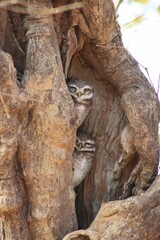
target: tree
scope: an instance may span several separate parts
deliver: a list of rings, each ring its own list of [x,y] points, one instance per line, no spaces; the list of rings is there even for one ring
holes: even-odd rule
[[[13,7],[8,5],[1,9],[0,18],[1,54],[0,52],[1,86],[0,98],[1,110],[1,198],[0,203],[1,215],[1,233],[2,239],[35,239],[61,239],[68,233],[77,229],[76,212],[79,228],[87,228],[95,217],[102,203],[112,200],[124,199],[133,195],[138,195],[146,191],[153,181],[157,173],[158,161],[158,112],[159,104],[156,94],[140,70],[137,61],[124,49],[121,39],[120,29],[116,21],[114,7],[111,0],[85,0],[83,8],[79,8],[78,2],[65,8],[73,7],[72,11],[64,12],[64,8],[58,7],[68,3],[68,1],[55,1],[29,0]],[[96,137],[96,154],[92,168],[87,177],[76,190],[76,205],[74,191],[72,187],[72,154],[75,146],[76,130],[76,116],[73,103],[67,88],[65,78],[75,77],[85,79],[92,84],[95,92],[92,110],[80,129],[89,132]],[[111,210],[110,216],[120,211],[124,220],[126,215],[125,206],[139,214],[139,220],[142,224],[142,215],[147,219],[157,220],[160,201],[157,200],[159,192],[155,181],[149,192],[139,197],[108,203]],[[109,209],[104,205],[95,220],[96,225],[100,228],[101,236],[96,228],[89,228],[90,235],[84,231],[66,237],[66,239],[107,239],[104,234],[109,223],[107,218],[104,226],[101,214],[105,212],[103,208]],[[120,223],[118,230],[109,234],[111,239],[122,239],[123,235],[119,234],[124,228]],[[151,239],[147,224],[143,224],[142,239]],[[152,239],[157,239],[160,235],[158,227],[156,222]],[[136,225],[136,218],[133,218],[132,225],[128,220],[126,225],[133,229]],[[143,215],[144,205],[149,204],[148,211]],[[139,239],[136,235],[128,234],[129,239]],[[118,224],[113,217],[113,227]],[[150,214],[154,210],[153,218],[149,218]],[[19,80],[17,85],[16,72]],[[56,15],[49,15],[58,11]],[[53,6],[58,8],[52,10]]]

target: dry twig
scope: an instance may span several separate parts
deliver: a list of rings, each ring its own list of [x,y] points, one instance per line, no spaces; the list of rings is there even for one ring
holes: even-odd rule
[[[7,1],[1,1],[0,4],[0,8],[6,8],[8,10],[25,14],[37,15],[37,8],[36,8],[31,5],[27,5],[27,3],[22,1],[14,0],[9,0]],[[78,3],[74,3],[57,7],[49,9],[49,8],[38,9],[38,15],[50,15],[60,13],[65,11],[74,10],[72,9],[82,8],[83,6],[83,2],[76,2]],[[18,4],[19,6],[14,6]]]

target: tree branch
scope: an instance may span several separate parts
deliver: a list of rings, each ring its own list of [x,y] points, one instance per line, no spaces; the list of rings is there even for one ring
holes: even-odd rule
[[[26,217],[22,209],[23,202],[24,198],[23,194],[24,192],[22,180],[18,174],[18,164],[17,155],[19,135],[21,133],[20,122],[20,113],[23,109],[27,108],[27,100],[23,102],[20,102],[19,99],[21,92],[18,87],[16,81],[16,73],[11,56],[3,51],[0,51],[0,67],[1,71],[0,76],[0,88],[2,91],[0,94],[1,101],[0,102],[0,168],[0,190],[1,194],[0,199],[0,234],[2,238],[14,239],[21,240],[19,239],[30,240],[30,235],[28,229]],[[8,95],[2,95],[4,90]],[[16,98],[12,97],[12,94],[18,97]]]
[[[67,88],[60,58],[59,49],[53,25],[52,17],[42,17],[38,16],[27,16],[25,20],[25,26],[27,30],[28,45],[27,49],[26,66],[22,81],[23,88],[33,97],[37,96],[41,102],[34,102],[28,114],[28,121],[24,123],[22,136],[19,149],[19,157],[22,168],[28,199],[28,218],[33,239],[35,240],[50,239],[61,239],[67,233],[77,228],[76,221],[74,195],[72,187],[72,154],[74,147],[76,129],[74,125],[75,117],[74,106]],[[50,1],[29,1],[36,9],[38,4],[42,7],[51,7]]]
[[[95,240],[102,239],[100,240],[113,239],[119,240],[122,239],[134,239],[132,240],[141,239],[159,239],[160,235],[160,230],[158,225],[156,222],[159,217],[160,207],[160,192],[159,187],[160,181],[160,177],[157,177],[156,181],[152,184],[148,191],[140,196],[134,197],[121,201],[109,202],[105,204],[103,203],[95,219],[89,228],[85,230],[81,230],[73,232],[65,236],[62,240],[80,240],[78,239],[87,240]],[[137,231],[134,230],[137,229]]]
[[[159,108],[159,103],[155,92],[145,77],[140,70],[138,64],[128,52],[124,48],[122,43],[120,29],[116,21],[114,6],[111,0],[107,1],[107,5],[105,0],[99,1],[101,0],[85,0],[84,13],[90,28],[92,38],[87,40],[82,53],[83,58],[91,65],[99,78],[107,82],[108,81],[117,89],[119,94],[121,97],[121,107],[134,131],[134,142],[136,150],[140,158],[139,165],[137,165],[137,170],[135,179],[129,179],[128,191],[133,194],[137,194],[147,189],[156,175],[158,166],[158,156],[157,152],[158,146],[158,126],[159,118],[158,114]]]

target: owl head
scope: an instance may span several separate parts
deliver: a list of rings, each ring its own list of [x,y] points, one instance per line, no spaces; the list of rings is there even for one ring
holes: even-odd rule
[[[76,103],[85,104],[91,103],[93,96],[93,89],[91,85],[84,80],[80,79],[70,79],[67,84],[71,95],[73,99]]]
[[[75,147],[78,152],[89,152],[94,154],[95,150],[96,150],[96,146],[95,139],[89,135],[90,134],[80,132],[80,133],[77,134],[76,143],[76,147]]]

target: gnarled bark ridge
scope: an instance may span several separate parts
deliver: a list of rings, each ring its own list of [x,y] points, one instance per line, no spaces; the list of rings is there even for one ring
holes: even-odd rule
[[[76,220],[74,204],[74,193],[72,189],[72,153],[74,148],[75,136],[76,130],[74,126],[75,117],[73,104],[66,85],[62,69],[59,52],[51,16],[36,16],[26,17],[25,24],[27,31],[28,45],[25,71],[23,76],[22,83],[28,93],[34,98],[38,100],[28,112],[28,117],[29,121],[24,124],[19,153],[19,159],[23,173],[28,200],[28,219],[33,238],[36,239],[60,239],[68,232],[76,228]],[[39,7],[50,7],[49,2],[42,3],[38,6],[35,0],[33,5],[38,11]]]
[[[16,71],[13,65],[13,62],[11,58],[6,52],[0,51],[0,67],[1,71],[0,76],[0,139],[0,233],[1,239],[15,239],[19,240],[23,238],[23,239],[28,240],[30,239],[30,234],[27,223],[26,218],[25,208],[22,207],[26,204],[25,192],[23,182],[18,165],[17,157],[18,145],[21,132],[21,111],[27,107],[27,101],[23,93],[19,89],[16,82]]]
[[[159,187],[160,181],[160,177],[158,177],[146,193],[139,196],[132,197],[125,200],[109,202],[105,204],[103,203],[95,219],[89,228],[85,230],[80,230],[69,234],[62,239],[65,240],[80,240],[78,239],[87,240],[109,240],[107,239],[113,240],[130,239],[137,240],[141,239],[148,240],[158,240],[160,237],[160,231],[159,226],[155,223],[159,220],[160,208],[160,192]]]

